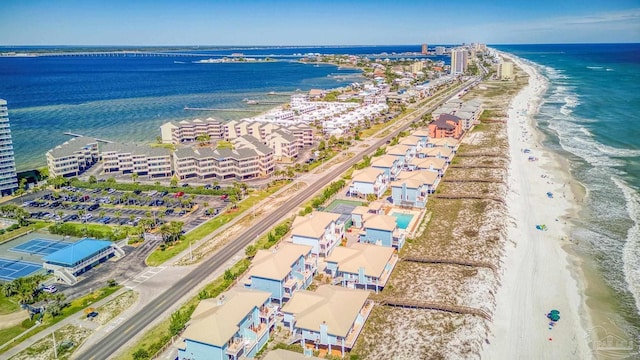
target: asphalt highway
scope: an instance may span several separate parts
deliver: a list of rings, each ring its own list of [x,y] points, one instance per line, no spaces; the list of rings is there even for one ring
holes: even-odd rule
[[[261,234],[275,225],[278,221],[332,181],[339,179],[340,175],[362,159],[365,154],[369,154],[373,152],[399,133],[409,128],[411,121],[409,121],[352,158],[342,163],[329,173],[307,187],[285,204],[266,216],[259,222],[249,228],[214,255],[201,263],[186,277],[179,281],[147,305],[140,311],[112,331],[99,342],[97,348],[78,355],[80,359],[93,359],[98,360],[107,359],[118,351],[134,336],[143,331],[145,327],[164,313],[169,307],[178,302],[186,293],[199,284],[214,271],[229,261],[234,255],[253,241]],[[419,118],[426,113],[431,112],[437,107],[457,94],[457,92],[444,98],[428,108],[419,111],[411,115],[414,120]],[[461,89],[475,85],[479,81],[468,81]]]

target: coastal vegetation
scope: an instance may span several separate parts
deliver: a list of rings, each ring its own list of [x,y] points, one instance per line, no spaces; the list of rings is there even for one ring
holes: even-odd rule
[[[519,84],[483,83],[484,90],[474,89],[466,96],[483,98],[486,113],[481,118],[481,123],[465,136],[456,156],[456,161],[449,168],[435,195],[429,199],[427,220],[422,226],[421,232],[401,250],[400,257],[412,256],[485,262],[499,266],[506,239],[504,215],[507,210],[502,202],[486,199],[466,199],[464,195],[490,195],[500,199],[506,196],[505,180],[508,168],[506,127],[503,121],[510,99],[526,82],[526,78]],[[352,352],[364,359],[374,359],[382,357],[399,357],[442,358],[446,354],[462,358],[477,357],[486,336],[487,326],[483,319],[473,316],[420,310],[375,306]],[[403,261],[398,264],[384,290],[373,297],[377,299],[394,298],[436,302],[473,307],[492,312],[495,305],[494,294],[500,280],[490,268],[437,264],[423,264]],[[490,179],[494,182],[447,182],[447,179]],[[455,199],[438,198],[437,194],[460,195]],[[464,154],[487,154],[483,156],[464,157]]]
[[[0,354],[5,352],[26,339],[44,330],[68,317],[73,315],[85,308],[90,306],[95,303],[119,290],[122,286],[116,285],[114,286],[107,286],[75,299],[70,302],[66,302],[63,295],[60,293],[52,294],[53,302],[50,302],[40,320],[40,325],[36,326],[36,318],[28,319],[22,322],[21,324],[0,330],[0,344],[8,343],[17,336],[28,330],[30,330],[0,350]]]

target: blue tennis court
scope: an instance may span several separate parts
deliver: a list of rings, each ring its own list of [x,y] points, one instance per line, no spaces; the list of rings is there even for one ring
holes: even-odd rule
[[[3,280],[11,281],[18,278],[27,276],[41,269],[43,267],[39,264],[33,263],[20,260],[15,260],[0,258],[0,279]]]
[[[10,251],[41,255],[48,255],[58,251],[70,245],[72,243],[58,240],[53,240],[40,238],[36,238],[28,241],[20,245],[14,247],[10,249]]]

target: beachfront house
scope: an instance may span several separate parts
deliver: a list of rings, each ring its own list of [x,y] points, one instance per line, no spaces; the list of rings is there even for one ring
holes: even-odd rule
[[[428,199],[428,195],[434,192],[439,182],[440,177],[437,172],[425,170],[418,170],[404,173],[395,181],[391,183],[392,195],[392,200],[394,205],[408,207],[425,208]]]
[[[324,257],[330,254],[333,249],[344,237],[344,225],[339,220],[341,215],[327,212],[315,211],[305,216],[297,216],[292,224],[291,237],[291,242],[296,244],[312,246],[311,254]]]
[[[351,196],[366,197],[366,195],[372,194],[379,198],[383,195],[387,188],[389,177],[385,172],[385,171],[378,168],[368,167],[363,169],[355,171],[352,177],[352,181],[349,187],[349,195]]]
[[[275,309],[270,303],[270,293],[256,290],[236,287],[214,299],[202,299],[196,308],[182,335],[183,341],[178,344],[178,359],[183,360],[234,360],[242,358],[253,358],[256,354],[268,341],[270,332],[273,328],[275,321]]]
[[[363,229],[360,234],[359,241],[363,243],[368,243],[386,247],[392,247],[398,250],[401,249],[405,241],[405,233],[398,228],[395,217],[390,215],[370,214],[364,217]]]
[[[409,146],[413,148],[412,151],[414,154],[418,151],[426,146],[426,141],[427,140],[422,137],[411,135],[401,139],[399,143],[401,145]]]
[[[317,266],[317,257],[311,253],[313,247],[306,245],[301,245],[284,242],[278,248],[271,250],[259,250],[254,257],[248,272],[247,280],[244,283],[244,287],[264,291],[271,293],[271,299],[281,304],[291,298],[294,292],[301,289],[306,289],[310,284],[316,272]]]
[[[427,146],[427,143],[429,139],[429,133],[428,129],[420,128],[421,129],[417,129],[412,132],[411,135],[417,137],[421,140],[424,145],[423,147]]]
[[[404,165],[410,162],[412,158],[416,156],[417,151],[415,147],[404,145],[398,144],[387,148],[386,153],[393,156],[397,157],[400,161],[401,164],[404,168]]]
[[[386,154],[379,157],[376,157],[372,160],[371,165],[372,168],[383,170],[386,176],[391,180],[395,179],[402,169],[402,162],[398,157],[391,155]]]
[[[447,147],[428,147],[421,150],[418,154],[418,158],[427,158],[431,157],[443,159],[448,166],[451,162],[454,156],[453,150]]]
[[[450,149],[453,153],[454,154],[456,153],[460,143],[460,141],[456,139],[452,138],[448,138],[444,137],[446,138],[437,138],[429,139],[426,144],[427,147],[444,147]]]
[[[356,243],[348,247],[337,247],[330,256],[325,259],[326,265],[325,271],[343,286],[350,288],[361,288],[367,290],[373,290],[377,293],[383,289],[387,282],[398,260],[398,256],[395,250],[389,247],[383,247],[370,244]]]
[[[310,344],[317,350],[323,349],[330,353],[335,349],[341,351],[342,356],[353,347],[373,307],[373,301],[368,300],[369,291],[348,289],[340,286],[320,285],[316,291],[312,292],[305,290],[297,292],[289,302],[282,308],[284,325],[291,333],[292,338],[291,343],[298,342],[305,348]]]
[[[420,170],[424,170],[436,172],[440,178],[443,176],[447,168],[447,164],[445,159],[434,157],[427,157],[423,158],[417,158],[413,159],[408,168],[412,171]]]

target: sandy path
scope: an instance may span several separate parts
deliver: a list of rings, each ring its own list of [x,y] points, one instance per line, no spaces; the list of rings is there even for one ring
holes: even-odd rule
[[[29,314],[26,310],[22,311],[23,310],[11,313],[4,315],[0,315],[0,329],[5,329],[19,324],[24,320],[29,318]]]
[[[509,213],[514,222],[509,229],[509,243],[505,260],[503,284],[497,294],[497,304],[490,338],[483,355],[485,359],[590,359],[585,330],[581,327],[579,288],[573,276],[566,253],[561,247],[567,238],[568,230],[563,220],[574,204],[568,200],[572,196],[566,183],[568,175],[562,171],[555,159],[538,144],[530,118],[537,110],[537,100],[545,88],[544,80],[530,66],[517,62],[530,76],[530,83],[513,100],[510,107],[508,127],[511,161],[508,201]],[[552,309],[558,309],[561,313],[561,320],[550,330],[545,314]],[[537,230],[536,225],[547,224],[548,231]],[[536,156],[539,161],[529,161],[529,156]],[[548,198],[546,192],[553,192],[553,198]],[[531,149],[531,153],[523,153],[524,148]]]

